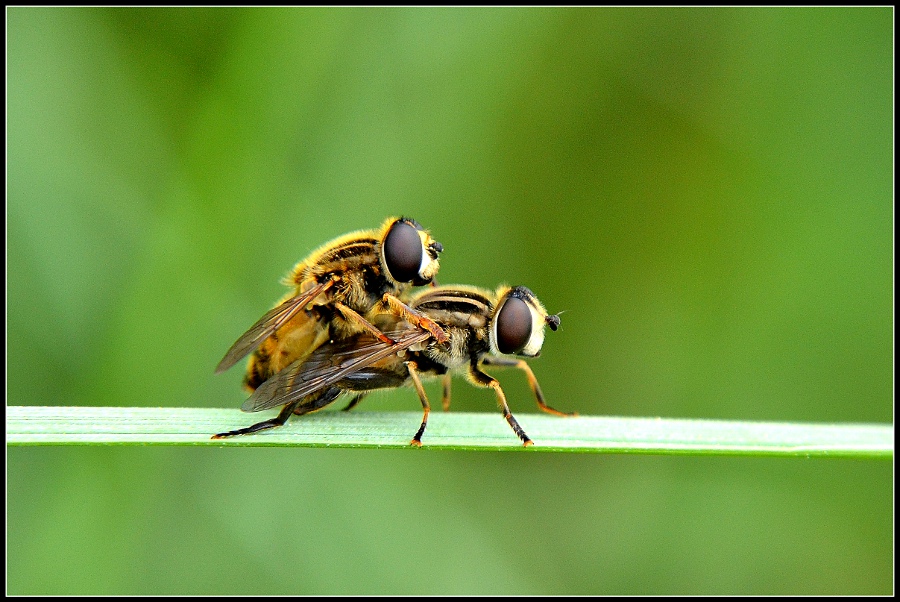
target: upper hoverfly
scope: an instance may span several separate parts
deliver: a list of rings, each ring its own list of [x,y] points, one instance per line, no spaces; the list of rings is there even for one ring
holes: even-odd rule
[[[259,423],[259,430],[284,424],[292,413],[300,415],[321,409],[344,394],[354,395],[346,409],[353,407],[372,390],[414,385],[423,407],[423,420],[411,443],[420,447],[431,406],[421,384],[421,377],[444,376],[444,408],[449,407],[450,373],[464,371],[472,384],[494,389],[504,417],[525,446],[533,444],[511,413],[499,382],[481,370],[483,366],[516,367],[524,371],[541,410],[561,416],[572,415],[554,409],[546,404],[536,379],[525,361],[510,356],[537,357],[544,340],[544,325],[556,331],[560,322],[558,315],[549,315],[533,293],[525,287],[501,288],[494,292],[472,287],[454,286],[428,289],[412,297],[408,305],[413,317],[419,315],[429,318],[447,335],[449,341],[444,342],[405,319],[392,314],[373,315],[376,326],[396,342],[388,345],[366,332],[324,344],[303,360],[297,361],[261,385],[241,408],[245,411],[257,411],[284,406],[278,418]]]
[[[417,221],[406,218],[388,218],[379,229],[353,232],[325,244],[296,265],[283,283],[296,288],[259,320],[234,343],[217,366],[216,373],[225,371],[253,351],[244,381],[245,386],[251,391],[290,364],[306,357],[325,341],[367,331],[388,345],[394,342],[370,323],[373,313],[383,312],[385,302],[391,311],[403,313],[406,307],[400,299],[412,285],[419,286],[431,284],[439,268],[438,254],[444,249]],[[446,338],[434,325],[425,320],[418,323],[439,339]]]

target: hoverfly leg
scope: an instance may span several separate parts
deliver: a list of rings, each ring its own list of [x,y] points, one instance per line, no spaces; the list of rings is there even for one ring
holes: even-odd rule
[[[442,380],[442,389],[443,393],[442,398],[442,407],[445,412],[450,410],[451,394],[451,375],[449,372],[445,374]]]
[[[329,387],[320,394],[316,394],[302,398],[298,403],[294,403],[292,407],[293,413],[298,416],[307,414],[319,410],[333,402],[343,393],[342,389],[335,387]]]
[[[421,438],[426,428],[427,420],[430,410],[430,405],[420,379],[417,372],[417,366],[415,362],[406,362],[407,369],[413,381],[414,386],[422,404],[423,408],[423,418],[420,426],[414,437],[410,442],[410,444],[418,447],[422,446]]]
[[[436,340],[441,343],[445,343],[450,340],[442,328],[436,323],[419,312],[413,309],[391,294],[387,293],[383,296],[383,301],[387,304],[389,309],[396,315],[419,327],[429,331]]]
[[[349,411],[356,407],[359,403],[366,395],[364,392],[353,397],[346,407],[343,408],[342,411]]]
[[[488,356],[483,359],[482,363],[502,367],[512,367],[520,369],[524,371],[530,386],[535,396],[538,407],[543,411],[550,414],[566,417],[573,417],[578,415],[577,412],[563,412],[555,409],[545,403],[543,394],[535,376],[529,365],[524,360]]]
[[[482,386],[492,388],[495,392],[504,417],[510,426],[526,447],[534,444],[533,442],[526,434],[510,411],[505,396],[500,385],[499,381],[483,372],[474,363],[470,365],[469,373],[474,382]]]
[[[214,435],[211,439],[221,439],[229,437],[255,433],[264,430],[281,426],[285,424],[293,411],[297,403],[293,403],[285,406],[276,418],[271,419],[243,428]]]
[[[351,308],[340,302],[335,301],[334,305],[347,320],[354,322],[383,342],[388,345],[394,345],[395,341],[385,335],[362,316]]]

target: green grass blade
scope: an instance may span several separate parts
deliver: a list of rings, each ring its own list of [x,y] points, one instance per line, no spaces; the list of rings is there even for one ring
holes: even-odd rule
[[[425,448],[443,449],[545,451],[566,452],[856,457],[863,458],[892,458],[894,433],[892,424],[814,424],[649,418],[590,417],[561,418],[540,414],[519,414],[519,422],[536,444],[524,449],[499,413],[452,413],[432,412],[423,442]],[[211,434],[249,425],[272,414],[246,414],[233,409],[8,406],[7,411],[7,445],[173,445],[343,447],[405,448],[421,421],[421,412],[324,412],[291,419],[286,426],[251,435],[222,440],[210,440]]]

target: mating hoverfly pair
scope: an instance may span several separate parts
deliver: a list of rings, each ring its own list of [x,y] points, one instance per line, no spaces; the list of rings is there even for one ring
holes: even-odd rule
[[[252,352],[243,384],[252,394],[240,408],[249,413],[282,406],[278,417],[243,428],[214,435],[214,439],[253,433],[285,424],[291,414],[301,415],[321,409],[344,395],[352,396],[345,410],[353,409],[370,391],[413,384],[423,406],[423,420],[410,444],[420,446],[431,408],[421,382],[423,377],[443,376],[443,408],[450,409],[450,373],[464,370],[473,384],[494,389],[505,419],[525,446],[533,444],[511,413],[498,381],[482,371],[481,366],[512,366],[524,371],[541,410],[561,416],[571,415],[549,407],[530,368],[524,360],[509,356],[536,357],[541,351],[545,325],[556,331],[560,322],[558,315],[549,315],[533,293],[525,287],[502,287],[494,292],[466,286],[436,286],[434,282],[443,246],[414,220],[389,218],[378,230],[354,232],[338,238],[313,252],[308,258],[296,265],[284,283],[295,288],[233,344],[215,370],[219,374]],[[411,295],[410,287],[430,285],[427,289]]]

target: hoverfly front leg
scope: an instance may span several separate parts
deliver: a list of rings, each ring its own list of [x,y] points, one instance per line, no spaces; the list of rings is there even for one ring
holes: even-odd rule
[[[522,441],[524,446],[528,446],[533,445],[533,442],[527,435],[510,412],[506,399],[499,382],[492,377],[481,371],[477,365],[473,362],[470,366],[469,373],[473,381],[481,386],[493,388],[497,395],[499,404],[503,413],[505,419],[516,434]]]
[[[520,369],[525,372],[529,384],[535,396],[538,407],[543,411],[554,415],[566,417],[573,417],[578,415],[577,412],[563,412],[555,409],[546,404],[541,390],[536,378],[526,360],[487,356],[482,359],[483,364],[505,367],[512,367]]]
[[[342,303],[336,301],[334,304],[335,306],[345,318],[356,323],[361,326],[367,331],[387,345],[394,345],[396,342],[385,335],[356,311]]]
[[[383,301],[387,304],[389,309],[395,314],[413,324],[430,332],[438,342],[445,343],[449,341],[449,338],[442,328],[433,321],[410,307],[394,296],[387,293],[383,297]]]

